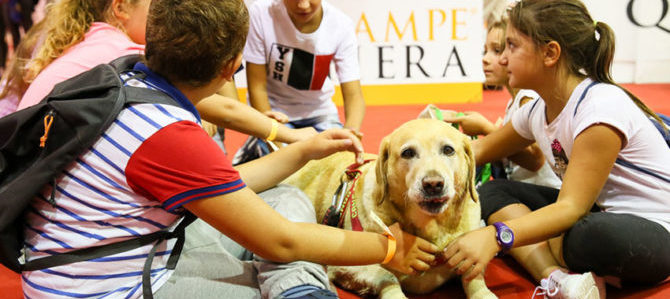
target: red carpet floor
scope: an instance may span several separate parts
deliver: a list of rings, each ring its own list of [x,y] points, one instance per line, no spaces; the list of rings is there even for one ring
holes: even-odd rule
[[[531,277],[511,258],[495,258],[488,266],[485,275],[486,282],[489,289],[501,299],[530,299],[536,286]],[[618,289],[608,286],[607,293],[607,298],[614,299],[640,299],[644,298],[657,299],[665,299],[670,298],[670,283],[666,283],[662,285],[654,288],[642,288]],[[446,298],[461,299],[466,298],[459,280],[455,279],[442,286],[439,290],[427,295],[407,295],[412,299],[442,299]],[[338,289],[338,293],[341,299],[358,299],[359,297],[341,289]],[[536,298],[542,298],[542,295]]]
[[[426,105],[402,105],[400,106],[372,106],[367,108],[365,120],[361,131],[365,134],[363,140],[366,151],[372,153],[377,153],[379,144],[382,138],[402,123],[416,117]],[[530,298],[535,287],[535,283],[515,261],[509,258],[495,258],[486,270],[486,280],[489,287],[496,295],[503,299]],[[493,121],[502,115],[504,107],[510,95],[505,91],[484,91],[484,101],[479,103],[463,104],[437,105],[443,109],[450,109],[460,111],[478,111],[488,118]],[[670,84],[644,84],[642,85],[624,85],[656,111],[670,116]],[[616,289],[608,286],[608,298],[653,298],[657,299],[670,298],[670,281],[652,288],[638,288]],[[0,298],[9,299],[21,298],[22,294],[18,275],[0,266]],[[456,280],[447,284],[432,294],[419,296],[409,296],[416,299],[465,298],[460,283]],[[233,154],[240,146],[244,142],[245,136],[227,130],[225,143],[229,153]],[[358,298],[359,297],[342,290],[338,290],[341,298],[346,299]]]

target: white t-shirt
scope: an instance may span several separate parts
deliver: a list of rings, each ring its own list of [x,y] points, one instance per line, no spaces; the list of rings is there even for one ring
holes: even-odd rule
[[[593,81],[587,78],[576,87],[565,107],[553,122],[547,124],[544,101],[540,100],[527,103],[512,118],[513,127],[523,137],[537,142],[555,173],[560,177],[565,173],[575,138],[584,130],[594,124],[603,123],[615,128],[624,136],[624,147],[619,153],[618,158],[647,169],[666,178],[670,178],[670,150],[658,131],[648,119],[623,90],[613,85],[600,83],[593,86],[587,93],[576,110],[577,105],[583,92]],[[596,201],[599,207],[606,212],[633,214],[657,222],[670,231],[670,184],[660,179],[625,166],[615,164]]]
[[[360,80],[358,60],[357,44],[353,22],[349,17],[325,1],[322,1],[323,17],[319,27],[315,32],[307,34],[301,32],[295,28],[281,0],[257,0],[249,7],[250,21],[249,31],[243,54],[245,61],[255,64],[265,64],[267,68],[267,89],[270,105],[273,110],[282,112],[288,116],[291,121],[332,114],[337,114],[337,110],[331,98],[334,93],[334,85],[328,76],[331,62],[334,62],[339,81],[343,83]]]
[[[526,169],[507,159],[504,159],[503,162],[507,175],[510,180],[545,186],[553,188],[560,189],[562,182],[553,172],[547,161],[537,172],[534,172]],[[508,101],[506,108],[503,123],[506,124],[511,120],[512,116],[522,105],[521,101],[525,98],[530,98],[529,102],[538,99],[539,95],[533,90],[522,89],[518,91],[517,95]]]

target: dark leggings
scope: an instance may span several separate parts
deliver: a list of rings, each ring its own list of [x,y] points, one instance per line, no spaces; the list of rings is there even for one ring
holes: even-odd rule
[[[563,257],[570,270],[581,273],[591,271],[598,275],[619,277],[625,284],[656,284],[670,276],[670,233],[662,226],[655,222],[630,214],[620,214],[601,212],[594,206],[590,213],[576,222],[565,234],[563,242]],[[493,180],[478,188],[483,218],[487,221],[491,214],[511,204],[523,204],[533,211],[556,201],[559,190],[542,186],[507,180]]]

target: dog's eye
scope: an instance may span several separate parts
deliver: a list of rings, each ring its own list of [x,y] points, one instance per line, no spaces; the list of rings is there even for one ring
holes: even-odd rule
[[[408,148],[404,150],[403,150],[401,154],[401,157],[405,159],[410,159],[415,157],[416,155],[416,151],[412,148]]]
[[[442,147],[442,153],[445,155],[449,156],[453,155],[455,151],[453,147],[448,145],[446,145]]]

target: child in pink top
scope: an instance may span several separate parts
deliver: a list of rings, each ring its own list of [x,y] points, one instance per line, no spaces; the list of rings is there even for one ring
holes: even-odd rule
[[[99,64],[109,62],[118,57],[130,54],[140,54],[144,52],[145,34],[145,26],[140,26],[146,23],[146,17],[150,3],[148,0],[139,0],[135,1],[110,1],[106,6],[111,5],[114,18],[108,22],[118,23],[118,27],[101,21],[108,18],[95,18],[96,22],[92,22],[82,41],[62,50],[62,54],[50,63],[46,61],[45,66],[34,79],[19,104],[18,109],[22,109],[34,105],[43,99],[52,89],[54,85],[81,73]],[[39,56],[46,56],[46,50],[59,42],[53,36],[59,32],[51,27],[47,34],[51,35],[46,38],[45,43],[36,58],[46,59]]]
[[[64,81],[92,68],[97,65],[105,62],[109,62],[121,56],[132,54],[141,54],[144,50],[144,46],[136,43],[129,39],[127,35],[119,29],[109,24],[101,22],[95,22],[91,24],[90,30],[86,33],[83,41],[73,46],[69,49],[61,56],[43,69],[30,85],[19,104],[18,109],[22,109],[38,103],[52,90],[55,84]]]

